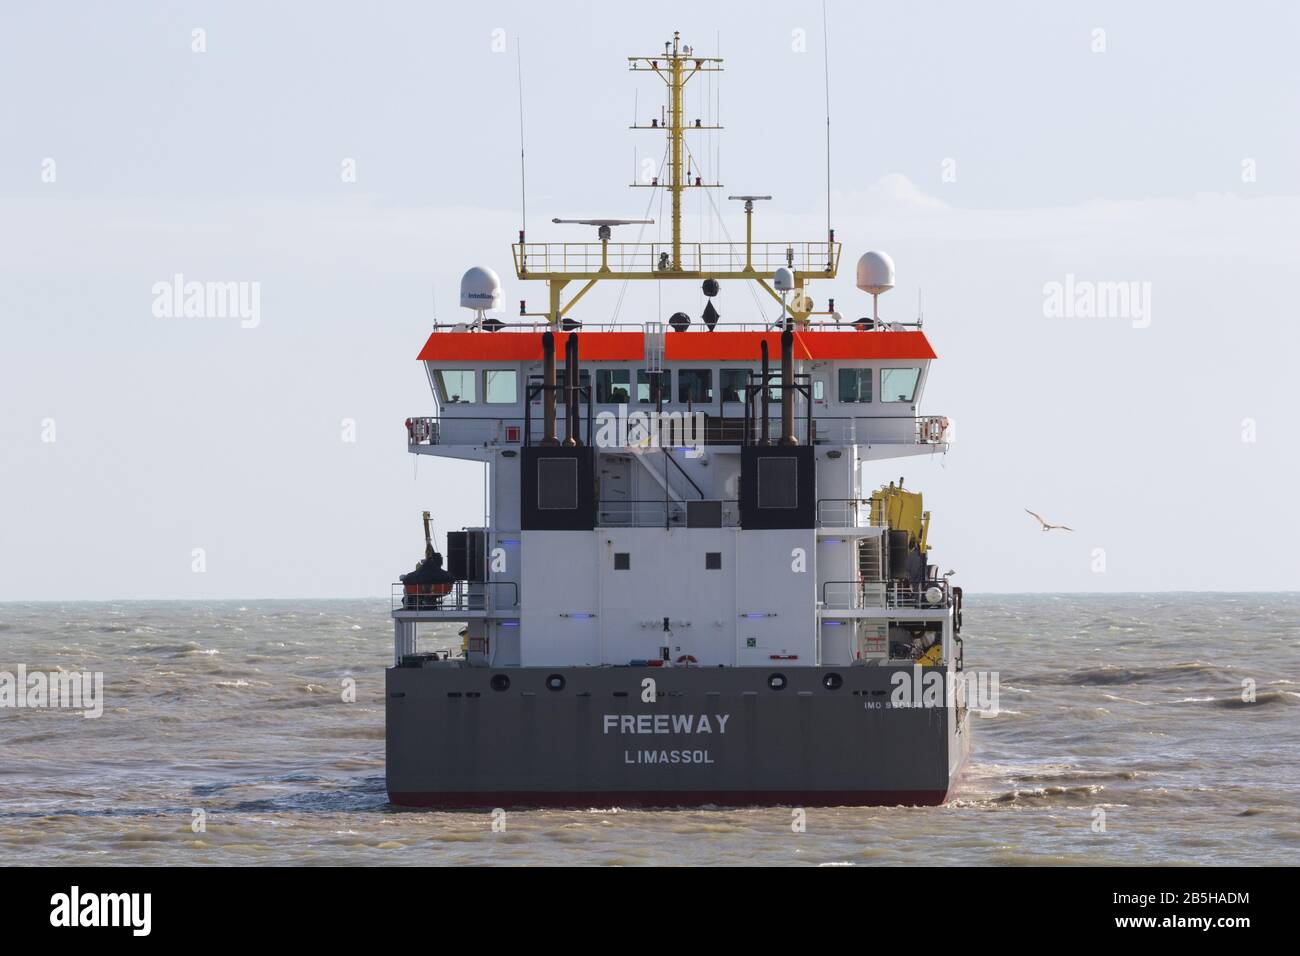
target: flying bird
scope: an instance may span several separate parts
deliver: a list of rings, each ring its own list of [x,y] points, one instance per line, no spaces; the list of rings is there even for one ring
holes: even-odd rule
[[[1073,532],[1074,529],[1064,525],[1052,524],[1048,523],[1038,514],[1027,509],[1025,509],[1027,513],[1036,519],[1041,526],[1041,530],[1047,531],[1059,529]]]

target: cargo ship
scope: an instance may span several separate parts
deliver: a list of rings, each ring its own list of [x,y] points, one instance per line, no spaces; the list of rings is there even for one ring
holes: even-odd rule
[[[477,462],[486,470],[483,521],[446,534],[443,558],[424,514],[425,556],[393,586],[394,660],[386,675],[386,784],[394,806],[450,808],[940,804],[949,798],[970,747],[970,713],[965,696],[961,589],[933,563],[923,496],[894,477],[896,459],[947,453],[949,421],[918,412],[935,354],[919,316],[905,323],[881,318],[878,298],[894,286],[894,264],[887,254],[868,250],[856,262],[856,288],[871,298],[870,316],[844,318],[830,299],[818,310],[810,288],[836,280],[842,251],[832,229],[816,241],[755,241],[756,195],[734,196],[745,216],[744,241],[694,242],[683,239],[682,202],[689,189],[714,189],[690,154],[689,135],[718,127],[712,117],[687,116],[685,90],[691,79],[722,69],[721,58],[698,55],[675,34],[660,53],[627,58],[630,69],[663,82],[667,100],[658,114],[633,126],[664,137],[664,161],[646,183],[671,205],[670,239],[615,243],[612,232],[647,220],[552,220],[596,230],[593,242],[533,242],[521,230],[512,250],[515,279],[546,284],[546,308],[502,317],[502,283],[492,268],[471,267],[460,284],[465,321],[435,326],[419,353],[432,393],[432,413],[405,420],[409,452]],[[571,311],[597,283],[671,282],[698,286],[701,311],[620,323]],[[722,289],[748,284],[780,317],[722,321]],[[460,651],[421,649],[421,633],[462,631]]]

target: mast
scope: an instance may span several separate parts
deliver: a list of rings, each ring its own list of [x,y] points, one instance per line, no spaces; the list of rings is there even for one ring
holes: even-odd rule
[[[672,205],[672,219],[671,224],[672,250],[671,271],[682,271],[681,248],[681,207],[683,184],[683,155],[684,151],[682,110],[684,97],[683,61],[678,54],[679,33],[674,32],[673,51],[669,81],[670,92],[669,131],[671,153],[670,186]]]
[[[696,74],[723,71],[721,57],[699,55],[675,33],[663,46],[663,53],[627,57],[630,71],[653,73],[665,83],[666,101],[661,113],[644,123],[634,117],[631,129],[652,131],[666,135],[665,173],[646,182],[632,182],[631,187],[666,189],[671,202],[670,243],[611,242],[611,227],[648,222],[641,219],[551,219],[555,223],[574,223],[598,227],[597,243],[526,243],[523,232],[513,250],[517,278],[547,283],[546,311],[529,312],[522,306],[519,315],[544,318],[552,330],[560,329],[570,310],[595,284],[602,281],[684,279],[740,280],[754,283],[777,302],[783,301],[769,280],[779,266],[792,270],[796,297],[789,310],[796,324],[803,325],[811,315],[827,315],[831,312],[813,312],[803,292],[808,280],[836,278],[841,246],[830,233],[824,241],[755,242],[753,226],[754,201],[771,196],[735,196],[745,201],[745,238],[743,250],[734,242],[685,242],[683,238],[683,195],[690,188],[720,188],[722,183],[704,182],[699,170],[690,169],[691,154],[686,137],[689,132],[721,130],[722,125],[687,118],[685,88]],[[565,288],[573,281],[582,285],[566,299]]]
[[[671,253],[664,272],[677,273],[687,272],[682,254],[682,201],[684,191],[689,188],[719,188],[721,184],[704,182],[698,176],[693,183],[686,169],[687,152],[685,134],[688,129],[717,130],[720,126],[712,125],[706,126],[698,119],[688,126],[685,114],[685,88],[688,81],[699,72],[721,72],[721,58],[696,56],[692,47],[681,45],[680,32],[674,32],[672,41],[665,41],[663,57],[629,57],[630,70],[652,70],[663,79],[667,88],[666,121],[662,128],[655,119],[647,126],[633,125],[634,129],[664,130],[668,141],[668,180],[666,186],[671,198]]]

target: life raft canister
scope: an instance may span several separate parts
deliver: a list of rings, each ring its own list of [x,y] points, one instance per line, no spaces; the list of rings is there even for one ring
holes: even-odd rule
[[[423,584],[417,583],[406,583],[404,587],[404,593],[409,596],[445,596],[451,592],[453,585],[449,583]]]

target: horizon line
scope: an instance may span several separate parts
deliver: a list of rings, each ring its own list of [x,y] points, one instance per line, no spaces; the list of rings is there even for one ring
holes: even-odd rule
[[[24,604],[101,604],[124,603],[183,603],[198,604],[216,602],[316,602],[339,601],[374,601],[391,600],[391,595],[354,595],[329,597],[217,597],[193,598],[130,597],[62,599],[46,598],[0,598],[0,606]],[[1013,597],[1028,596],[1109,596],[1116,597],[1154,595],[1300,595],[1300,590],[1259,589],[1255,590],[1229,590],[1151,589],[1124,591],[977,591],[973,596]]]

